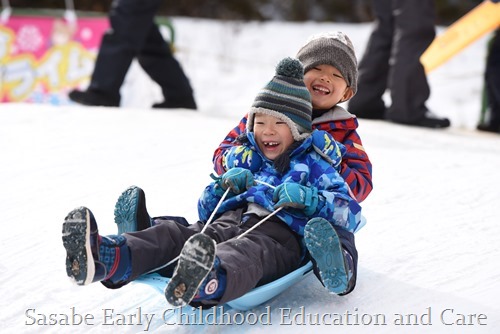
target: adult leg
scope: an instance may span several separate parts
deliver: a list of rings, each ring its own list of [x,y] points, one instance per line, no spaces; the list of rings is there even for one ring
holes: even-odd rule
[[[138,56],[138,62],[145,71],[162,89],[165,100],[162,104],[156,104],[155,107],[196,109],[196,104],[193,97],[193,91],[189,82],[181,66],[171,53],[170,46],[163,38],[157,25],[153,23],[150,27],[145,43]]]
[[[489,115],[488,123],[483,125],[477,126],[479,130],[494,132],[500,132],[500,30],[497,29],[492,41],[486,64],[485,77],[488,101]]]
[[[374,13],[376,17],[375,27],[371,34],[364,54],[359,64],[358,92],[352,97],[349,103],[349,111],[361,118],[365,118],[380,119],[384,117],[385,105],[382,97],[387,87],[387,83],[389,70],[389,60],[392,46],[394,26],[391,9],[391,1],[387,0],[374,0],[372,3]]]
[[[89,86],[86,92],[72,91],[69,98],[77,102],[88,105],[95,105],[118,106],[121,98],[119,92],[133,59],[138,56],[146,43],[146,39],[154,23],[153,18],[162,0],[114,0],[109,14],[109,18],[111,27],[103,36]]]
[[[395,30],[393,50],[391,57],[392,66],[390,70],[388,86],[391,92],[392,103],[386,114],[386,118],[395,122],[409,124],[414,124],[424,118],[427,111],[425,104],[430,94],[430,90],[425,72],[419,58],[435,37],[435,12],[433,0],[392,0],[393,7]]]

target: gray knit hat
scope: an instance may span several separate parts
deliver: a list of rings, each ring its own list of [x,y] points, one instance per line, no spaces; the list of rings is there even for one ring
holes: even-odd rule
[[[349,38],[343,32],[329,32],[311,36],[303,47],[297,52],[297,58],[304,64],[304,72],[308,72],[313,67],[323,64],[331,65],[338,69],[346,81],[348,86],[352,89],[354,94],[357,92],[357,76],[358,78],[357,62],[353,46]]]
[[[295,140],[299,141],[307,137],[312,130],[312,107],[310,94],[303,81],[304,70],[300,60],[288,57],[281,60],[276,67],[276,73],[272,80],[260,91],[253,103],[248,116],[247,125],[247,132],[253,132],[254,117],[256,112],[267,114],[278,118],[286,122],[290,129]]]

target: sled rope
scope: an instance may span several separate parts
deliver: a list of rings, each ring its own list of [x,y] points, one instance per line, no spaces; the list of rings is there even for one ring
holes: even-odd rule
[[[237,237],[236,239],[240,239],[241,238],[256,228],[262,224],[274,215],[280,211],[284,207],[279,207],[279,208],[272,212],[267,216],[260,221],[249,229]]]
[[[228,188],[223,195],[216,206],[211,215],[205,224],[204,228],[202,229],[200,233],[204,233],[204,232],[208,226],[212,221],[217,211],[224,201],[230,190],[230,188]],[[180,257],[180,255],[179,255],[167,263],[150,271],[145,274],[147,274],[160,270],[168,266],[177,261]]]
[[[223,195],[219,201],[217,205],[214,210],[213,210],[211,215],[207,221],[204,227],[201,231],[200,233],[204,233],[209,224],[211,223],[216,213],[224,201],[230,190],[230,188],[228,188]]]
[[[204,226],[200,233],[204,233],[208,226],[212,221],[215,215],[227,196],[231,188],[228,188],[223,195],[207,221]],[[236,239],[239,239],[246,235],[253,230],[262,224],[274,215],[284,208],[282,206],[271,213],[249,229],[237,237]],[[150,271],[145,274],[148,274],[160,270],[168,266],[177,261],[181,257],[179,255],[167,263]],[[272,185],[263,181],[255,180],[255,182],[265,185],[273,189],[276,188]]]
[[[261,183],[259,184],[265,185],[271,188],[271,189],[275,189],[276,187],[270,184],[263,181],[257,180],[254,181],[257,183]]]
[[[278,208],[278,209],[271,213],[256,224],[248,230],[243,233],[236,238],[236,239],[240,239],[241,238],[259,226],[266,221],[271,217],[281,210],[283,207]],[[257,180],[254,181],[257,183],[261,183],[259,184],[265,185],[271,188],[271,189],[275,189],[276,187],[270,184],[263,181]]]

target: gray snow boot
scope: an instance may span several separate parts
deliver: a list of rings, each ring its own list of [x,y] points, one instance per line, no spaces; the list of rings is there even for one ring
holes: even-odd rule
[[[175,307],[184,306],[190,303],[197,293],[199,288],[212,269],[215,259],[215,255],[216,245],[215,241],[205,234],[199,233],[190,237],[185,243],[180,255],[179,261],[174,273],[165,290],[165,297],[170,304]]]

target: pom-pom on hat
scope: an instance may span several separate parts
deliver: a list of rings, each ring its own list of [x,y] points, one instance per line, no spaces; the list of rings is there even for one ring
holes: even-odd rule
[[[307,137],[312,130],[312,107],[310,94],[303,81],[304,70],[300,60],[288,57],[281,60],[276,67],[276,73],[272,80],[262,89],[255,99],[248,116],[247,127],[248,132],[253,132],[254,117],[256,112],[267,114],[278,118],[286,122],[290,129],[295,140],[299,141]]]
[[[304,46],[297,52],[297,58],[304,64],[304,72],[308,72],[312,68],[319,65],[325,64],[333,66],[338,69],[355,95],[357,88],[357,76],[358,78],[357,62],[353,45],[348,36],[341,32],[330,32],[314,35],[309,38]]]

